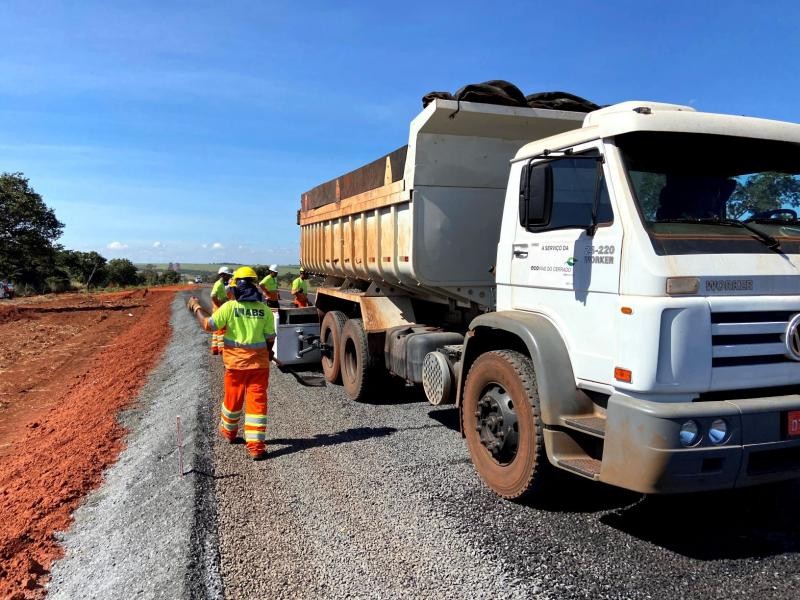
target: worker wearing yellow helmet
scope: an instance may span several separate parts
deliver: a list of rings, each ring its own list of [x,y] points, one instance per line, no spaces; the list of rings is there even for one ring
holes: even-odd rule
[[[234,299],[224,304],[209,317],[195,297],[191,297],[187,305],[206,332],[225,327],[223,360],[226,368],[225,377],[225,393],[221,408],[220,434],[230,442],[235,442],[243,407],[244,411],[244,437],[248,453],[257,460],[266,456],[267,392],[269,377],[269,365],[275,333],[273,312],[263,304],[263,297],[258,288],[256,272],[250,267],[240,267],[233,275],[234,286],[233,291]]]
[[[308,285],[307,280],[309,276],[308,272],[303,268],[301,268],[299,276],[292,282],[291,293],[294,299],[294,305],[297,307],[305,307],[309,306],[308,293]]]
[[[220,308],[228,299],[226,292],[227,285],[231,279],[232,273],[231,269],[227,266],[219,267],[218,274],[218,278],[214,283],[211,290],[211,300],[214,311]],[[212,333],[211,342],[211,353],[215,355],[222,354],[224,342],[223,343],[224,334],[224,330],[219,330]]]

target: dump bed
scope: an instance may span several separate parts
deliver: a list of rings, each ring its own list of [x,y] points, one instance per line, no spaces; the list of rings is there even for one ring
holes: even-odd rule
[[[441,100],[432,102],[411,122],[408,145],[343,176],[323,184],[302,195],[299,222],[301,226],[301,261],[312,272],[389,284],[416,293],[492,306],[494,281],[490,269],[495,261],[510,161],[518,149],[527,142],[580,127],[585,115],[580,113]]]

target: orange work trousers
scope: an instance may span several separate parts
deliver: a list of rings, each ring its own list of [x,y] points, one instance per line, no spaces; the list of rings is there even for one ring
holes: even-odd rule
[[[308,302],[308,298],[304,293],[299,293],[294,295],[294,305],[297,307],[307,307],[309,306]]]
[[[244,407],[244,437],[247,449],[251,456],[259,456],[265,453],[266,447],[266,435],[268,402],[267,393],[270,369],[266,369],[250,369],[244,370],[226,369],[224,381],[225,385],[225,394],[221,409],[220,433],[226,440],[235,441],[243,409]]]

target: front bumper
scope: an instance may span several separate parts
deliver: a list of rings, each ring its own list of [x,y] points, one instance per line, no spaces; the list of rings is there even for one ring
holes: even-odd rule
[[[598,478],[604,482],[643,493],[669,493],[724,489],[800,477],[800,438],[786,437],[785,413],[792,410],[800,410],[800,394],[782,396],[718,401],[668,403],[642,400],[615,394],[609,398],[601,470]],[[727,420],[730,434],[725,444],[713,445],[705,434],[696,446],[688,448],[681,446],[678,435],[682,423],[689,419],[697,421],[705,433],[713,420],[720,417]]]

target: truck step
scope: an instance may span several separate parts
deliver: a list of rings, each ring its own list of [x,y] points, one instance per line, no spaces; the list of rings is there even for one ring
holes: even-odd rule
[[[593,458],[566,458],[564,459],[557,459],[558,464],[564,468],[575,472],[588,478],[596,479],[599,475],[601,467],[601,461]]]
[[[564,425],[573,429],[588,433],[597,437],[604,438],[605,432],[606,418],[594,415],[588,415],[586,416],[574,416],[564,417]]]

